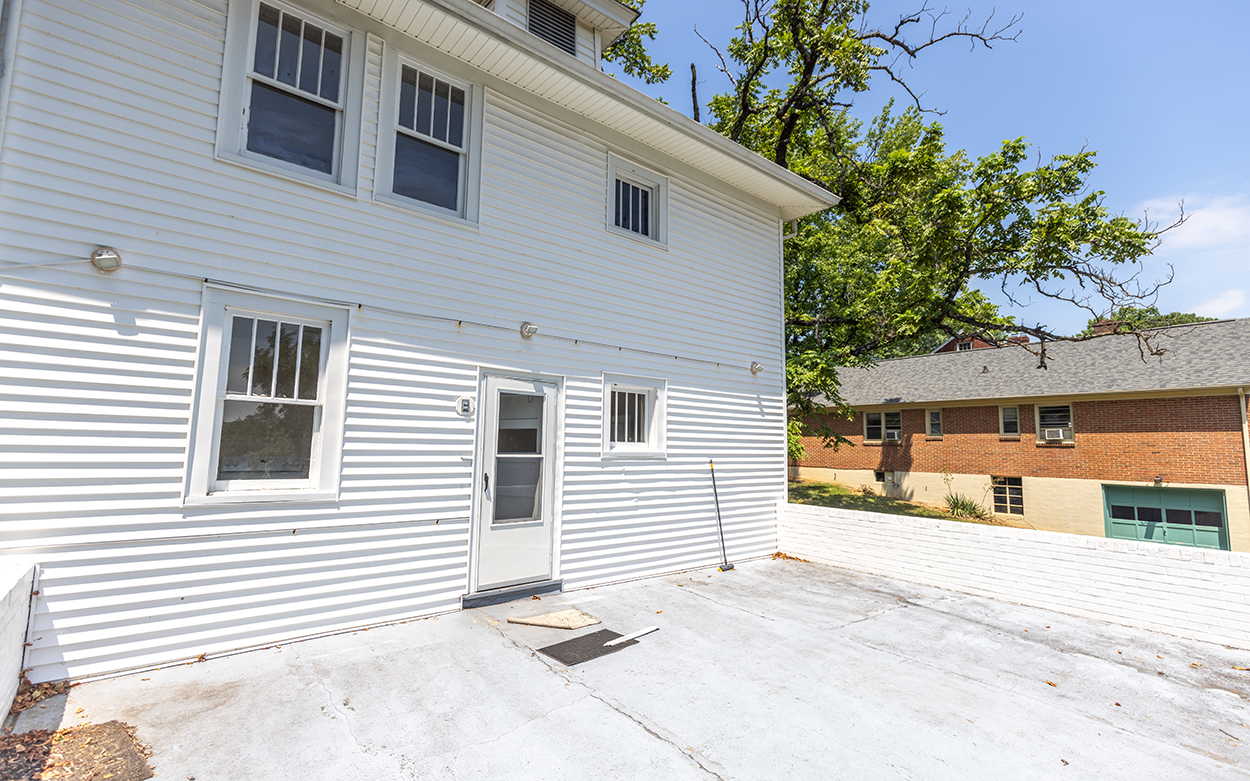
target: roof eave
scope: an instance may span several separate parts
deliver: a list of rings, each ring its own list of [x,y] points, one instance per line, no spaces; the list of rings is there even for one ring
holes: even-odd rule
[[[395,0],[385,5],[368,0],[337,0],[343,4],[522,89],[632,137],[776,207],[782,220],[790,220],[827,209],[839,203],[840,197],[753,152],[562,51],[469,0]],[[604,95],[627,109],[630,115],[615,128],[603,101],[589,99]],[[497,57],[484,53],[484,42],[473,39],[483,35],[502,44],[518,56]],[[577,101],[578,84],[595,93]],[[682,149],[682,140],[697,143],[693,150]]]

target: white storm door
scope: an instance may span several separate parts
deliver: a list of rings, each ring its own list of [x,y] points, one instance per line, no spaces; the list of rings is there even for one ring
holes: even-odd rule
[[[555,383],[487,376],[481,405],[482,415],[481,455],[477,472],[477,558],[475,592],[551,579],[552,571],[554,499],[554,428],[558,391]]]

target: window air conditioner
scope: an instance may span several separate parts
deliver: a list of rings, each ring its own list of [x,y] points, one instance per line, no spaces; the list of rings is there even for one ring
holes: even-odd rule
[[[1062,441],[1064,438],[1064,429],[1060,428],[1044,429],[1044,439],[1047,441]]]
[[[900,439],[900,435],[898,431],[885,431],[885,440],[892,440],[896,441]]]

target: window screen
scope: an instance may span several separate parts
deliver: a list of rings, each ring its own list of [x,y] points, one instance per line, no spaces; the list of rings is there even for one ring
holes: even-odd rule
[[[1018,407],[1003,407],[1001,410],[1002,434],[1007,435],[1014,435],[1020,433],[1019,426]]]
[[[615,226],[646,236],[651,236],[650,216],[651,206],[651,190],[616,178],[615,183]]]
[[[645,444],[647,437],[647,409],[648,393],[644,391],[613,391],[611,397],[610,442],[615,443],[628,443]]]

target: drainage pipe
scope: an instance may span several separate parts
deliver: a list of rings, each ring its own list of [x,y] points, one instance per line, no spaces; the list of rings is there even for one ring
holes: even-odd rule
[[[1239,387],[1237,391],[1239,398],[1240,413],[1242,426],[1243,452],[1243,456],[1245,461],[1247,496],[1249,502],[1250,500],[1250,424],[1247,417],[1247,399],[1246,394],[1243,388]]]

